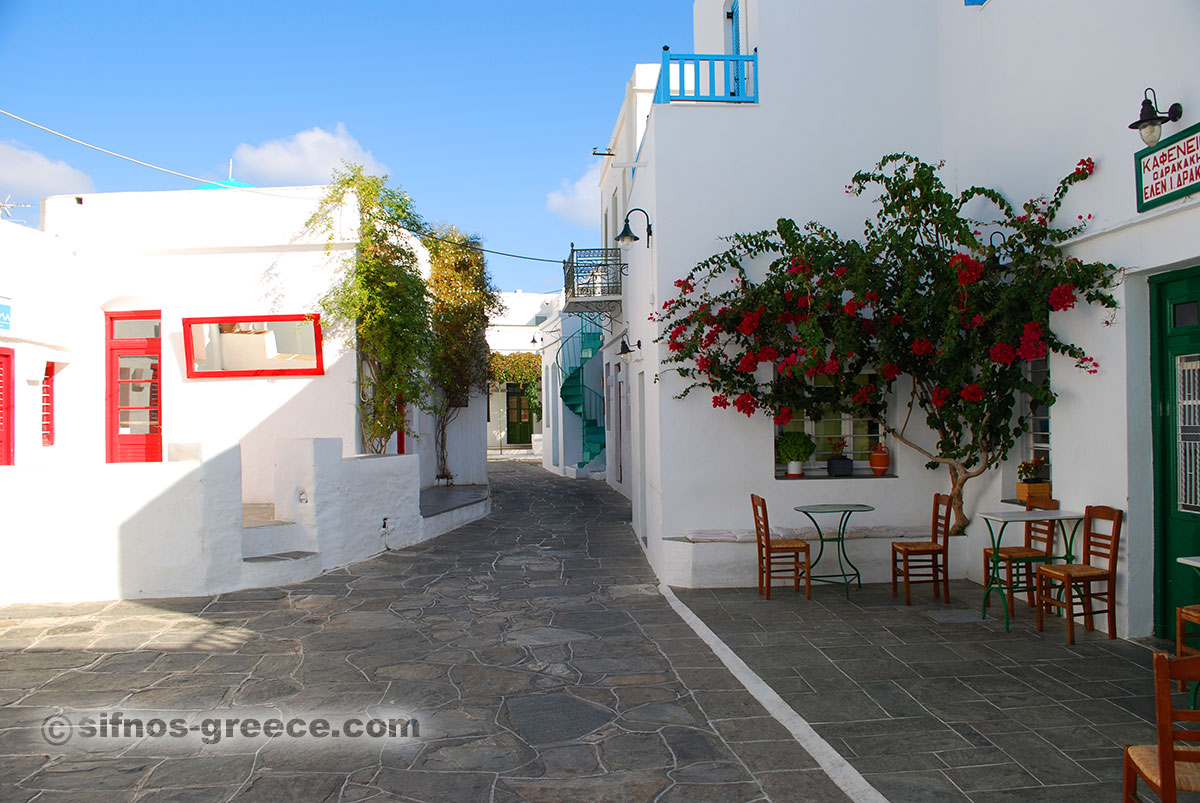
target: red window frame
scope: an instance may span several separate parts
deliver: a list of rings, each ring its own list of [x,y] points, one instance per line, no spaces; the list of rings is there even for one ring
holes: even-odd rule
[[[162,462],[162,388],[161,337],[147,338],[114,338],[115,322],[129,320],[157,320],[161,331],[161,310],[105,312],[106,358],[106,461],[110,463],[129,462]],[[122,408],[120,404],[120,385],[136,380],[121,380],[119,374],[120,358],[125,356],[149,356],[155,358],[157,368],[150,378],[136,381],[156,385],[151,394],[152,403],[148,406],[129,406]],[[147,409],[152,411],[151,422],[157,417],[157,427],[150,433],[119,433],[119,414],[122,409]]]
[[[15,453],[15,429],[13,420],[14,410],[14,351],[9,348],[0,348],[0,465],[13,465]]]
[[[323,351],[323,340],[319,314],[315,313],[300,314],[231,316],[226,316],[182,319],[186,377],[191,378],[223,378],[281,376],[311,376],[324,374]],[[195,370],[194,347],[190,327],[195,324],[213,324],[251,322],[277,322],[280,321],[311,321],[313,326],[316,364],[314,368],[294,368],[235,370]]]
[[[47,362],[42,382],[42,404],[41,408],[42,418],[42,446],[54,446],[55,438],[54,411],[54,386],[55,366],[54,362]]]

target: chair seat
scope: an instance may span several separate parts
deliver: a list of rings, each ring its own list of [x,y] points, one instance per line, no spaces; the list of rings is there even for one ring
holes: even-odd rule
[[[892,547],[895,551],[914,553],[923,553],[940,552],[944,550],[944,546],[935,542],[929,541],[923,541],[911,542],[905,541],[903,542],[892,542]]]
[[[1158,755],[1158,745],[1136,745],[1127,748],[1131,760],[1141,772],[1155,787],[1162,788],[1162,778]],[[1194,792],[1200,791],[1200,762],[1186,762],[1178,761],[1175,766],[1176,780],[1177,789]]]
[[[807,551],[809,548],[809,543],[803,539],[781,538],[772,538],[769,542],[771,551],[791,551],[798,550]]]
[[[1181,616],[1186,620],[1196,623],[1200,623],[1200,604],[1183,606],[1177,608]]]
[[[1047,564],[1038,567],[1038,573],[1062,581],[1076,581],[1084,579],[1107,577],[1109,573],[1105,569],[1085,564]]]
[[[998,556],[1000,560],[1016,560],[1040,558],[1048,558],[1045,551],[1031,547],[1017,546],[1010,546],[1008,547],[1001,547],[998,552]],[[984,555],[989,557],[994,553],[991,548],[984,549]]]

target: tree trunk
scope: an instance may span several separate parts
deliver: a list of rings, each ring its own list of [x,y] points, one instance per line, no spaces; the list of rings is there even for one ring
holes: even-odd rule
[[[947,467],[951,476],[951,486],[950,493],[953,518],[950,530],[951,534],[958,534],[963,532],[969,524],[969,519],[965,513],[963,495],[964,485],[969,476],[967,472],[957,465],[947,463]]]

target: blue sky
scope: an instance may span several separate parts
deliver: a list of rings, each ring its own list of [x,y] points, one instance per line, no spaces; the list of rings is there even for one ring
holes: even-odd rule
[[[571,243],[598,246],[597,212],[577,185],[597,162],[590,149],[607,144],[633,65],[659,60],[662,44],[686,52],[692,45],[690,0],[614,0],[600,5],[570,0],[454,0],[331,3],[247,1],[96,2],[0,0],[0,62],[4,71],[0,108],[110,150],[191,175],[224,178],[234,156],[234,177],[257,186],[323,182],[342,156],[386,172],[413,197],[420,214],[480,234],[491,249],[563,259]],[[56,193],[191,189],[194,183],[118,160],[0,116],[0,197],[36,205],[13,213],[36,226],[38,198]],[[542,292],[561,288],[561,269],[553,265],[488,257],[498,287]]]

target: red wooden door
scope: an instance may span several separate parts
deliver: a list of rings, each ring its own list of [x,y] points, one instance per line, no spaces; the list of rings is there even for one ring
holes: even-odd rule
[[[13,419],[13,367],[14,355],[13,350],[0,348],[0,465],[14,465],[14,443],[15,439]]]
[[[106,462],[162,462],[161,415],[161,351],[159,311],[128,312],[106,313],[107,343],[106,382]]]

